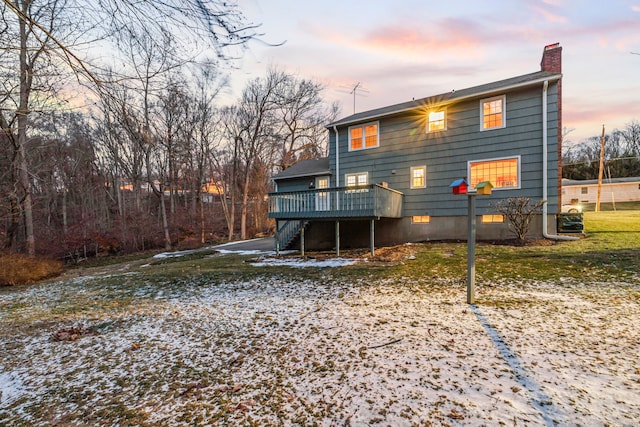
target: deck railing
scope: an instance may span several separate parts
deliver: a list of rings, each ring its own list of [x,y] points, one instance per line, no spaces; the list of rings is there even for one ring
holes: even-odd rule
[[[377,184],[364,186],[344,187],[286,192],[269,193],[269,217],[277,219],[330,219],[353,218],[401,218],[403,193]]]

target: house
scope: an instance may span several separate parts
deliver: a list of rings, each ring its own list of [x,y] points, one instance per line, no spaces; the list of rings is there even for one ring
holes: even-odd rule
[[[277,220],[277,248],[293,247],[301,241],[307,247],[320,248],[361,247],[431,240],[466,239],[467,196],[452,194],[449,184],[464,178],[473,194],[478,183],[489,181],[493,187],[490,195],[477,197],[478,239],[499,239],[512,237],[502,215],[498,214],[493,205],[501,199],[524,196],[536,201],[546,200],[542,213],[532,222],[531,235],[546,236],[555,233],[555,217],[561,205],[561,48],[558,43],[544,47],[540,71],[355,114],[329,124],[329,154],[327,158],[301,161],[274,177],[276,191],[270,194],[269,216]]]
[[[612,203],[636,201],[640,201],[640,177],[626,177],[624,178],[613,178],[603,179],[601,190],[601,203]],[[574,180],[562,179],[562,196],[565,203],[577,204],[596,203],[598,188],[598,180]]]

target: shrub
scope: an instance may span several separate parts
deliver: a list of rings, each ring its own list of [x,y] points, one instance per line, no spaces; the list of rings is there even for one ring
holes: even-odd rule
[[[61,262],[55,260],[36,258],[29,258],[25,256],[16,254],[0,254],[0,286],[23,285],[59,275],[64,270]]]
[[[525,197],[513,197],[498,202],[495,206],[496,210],[505,216],[510,230],[514,233],[521,242],[525,240],[529,230],[531,220],[534,214],[538,213],[544,202],[540,201],[536,203],[532,203],[530,199]]]

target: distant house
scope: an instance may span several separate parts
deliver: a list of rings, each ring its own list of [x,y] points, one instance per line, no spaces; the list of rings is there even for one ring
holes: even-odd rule
[[[613,203],[635,201],[640,201],[640,177],[627,177],[625,178],[617,178],[603,179],[601,191],[601,203]],[[575,204],[596,203],[597,196],[598,180],[574,180],[562,179],[562,196],[565,203],[570,203]]]
[[[279,248],[296,245],[304,234],[306,247],[324,248],[386,244],[432,240],[466,238],[467,196],[451,194],[450,183],[465,177],[471,193],[479,182],[490,181],[493,186],[492,195],[477,197],[478,239],[512,238],[503,217],[493,207],[498,200],[521,196],[547,201],[543,213],[534,220],[531,235],[555,234],[555,217],[560,207],[561,169],[561,46],[554,44],[544,48],[540,71],[352,115],[326,125],[330,133],[328,158],[301,161],[274,177],[276,191],[270,194],[270,217],[276,219]]]

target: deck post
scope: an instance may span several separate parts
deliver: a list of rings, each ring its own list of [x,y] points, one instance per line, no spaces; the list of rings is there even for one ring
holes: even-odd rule
[[[303,223],[301,230],[300,243],[301,252],[301,256],[304,257],[305,255],[305,228]]]
[[[340,222],[338,221],[336,221],[335,226],[335,231],[336,251],[336,256],[340,257]]]
[[[279,256],[280,254],[280,237],[279,222],[276,218],[275,223],[276,228],[275,235],[275,246],[276,256]]]
[[[370,250],[371,256],[374,256],[375,248],[375,232],[374,234],[375,226],[375,220],[371,218],[370,225]]]

